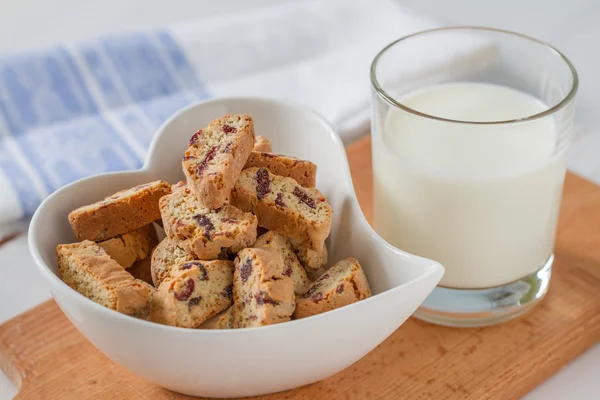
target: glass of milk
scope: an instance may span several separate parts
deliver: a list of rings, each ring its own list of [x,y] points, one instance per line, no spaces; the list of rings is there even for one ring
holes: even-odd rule
[[[385,240],[402,250],[439,261],[447,271],[439,284],[415,315],[424,320],[449,326],[480,326],[498,323],[520,315],[541,300],[547,291],[551,275],[554,242],[565,170],[565,153],[571,132],[578,77],[573,65],[562,53],[547,44],[519,34],[494,29],[461,27],[437,29],[418,33],[398,40],[385,47],[374,59],[371,69],[372,93],[372,143],[374,192],[374,228]]]

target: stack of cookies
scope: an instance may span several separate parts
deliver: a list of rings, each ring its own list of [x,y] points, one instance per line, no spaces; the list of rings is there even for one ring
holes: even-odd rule
[[[77,291],[100,304],[126,314],[163,324],[188,328],[215,329],[241,328],[274,324],[317,314],[347,305],[371,296],[369,284],[357,260],[351,258],[340,261],[328,269],[325,241],[330,232],[332,210],[324,195],[315,188],[317,167],[312,162],[275,154],[268,139],[255,135],[252,118],[247,115],[227,115],[212,122],[192,136],[181,164],[186,181],[171,185],[163,181],[152,182],[119,192],[98,202],[72,211],[69,219],[75,235],[82,242],[57,246],[58,268],[64,281]],[[151,255],[150,272],[152,285],[135,278],[126,269]],[[166,236],[159,244],[154,223],[161,221]]]

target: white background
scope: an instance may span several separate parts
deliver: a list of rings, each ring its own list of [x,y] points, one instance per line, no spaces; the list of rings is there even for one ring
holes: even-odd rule
[[[581,82],[577,108],[575,141],[583,141],[579,154],[571,154],[571,164],[575,170],[586,170],[600,182],[600,170],[590,170],[589,166],[600,157],[600,113],[596,110],[600,104],[600,2],[593,0],[511,0],[493,1],[471,0],[407,0],[398,2],[446,24],[457,25],[482,25],[514,30],[540,38],[559,48],[572,60],[579,72]],[[179,21],[234,11],[236,12],[278,2],[274,0],[223,0],[219,1],[201,0],[112,0],[94,1],[72,0],[2,0],[0,8],[0,52],[34,49],[61,42],[78,40],[102,34],[162,26]],[[0,322],[15,316],[48,297],[46,286],[37,272],[29,255],[25,235],[0,248],[0,275],[4,282],[28,282],[20,285],[2,285],[0,296]],[[600,399],[600,346],[598,344],[528,395],[526,399]],[[11,399],[17,391],[0,371],[0,400]]]

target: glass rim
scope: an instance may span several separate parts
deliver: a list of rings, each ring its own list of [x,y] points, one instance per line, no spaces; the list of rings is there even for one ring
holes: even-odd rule
[[[568,58],[561,52],[553,46],[543,41],[520,33],[502,29],[476,26],[451,26],[425,30],[410,34],[393,41],[379,51],[373,60],[370,69],[370,79],[373,87],[379,96],[392,105],[412,114],[429,119],[445,122],[475,125],[500,125],[527,122],[543,118],[553,114],[563,108],[573,100],[578,90],[579,82],[578,74],[574,66]],[[563,60],[570,70],[572,78],[572,83],[569,92],[563,97],[561,101],[544,111],[524,117],[515,119],[492,121],[469,121],[445,118],[418,111],[403,104],[387,93],[380,85],[377,79],[376,72],[376,68],[381,57],[394,46],[399,43],[415,37],[421,36],[433,33],[448,31],[466,31],[470,30],[500,33],[531,41],[543,46],[553,54]]]

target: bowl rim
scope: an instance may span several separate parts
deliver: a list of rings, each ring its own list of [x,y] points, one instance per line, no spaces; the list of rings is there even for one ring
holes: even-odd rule
[[[28,229],[28,244],[31,256],[38,268],[50,283],[53,289],[65,291],[75,301],[82,301],[97,312],[106,313],[107,318],[115,318],[126,323],[137,324],[141,327],[146,326],[165,332],[188,332],[184,335],[209,335],[236,334],[243,332],[268,329],[273,330],[317,321],[327,315],[332,313],[349,312],[350,308],[364,307],[382,297],[391,296],[408,285],[427,279],[432,275],[437,274],[441,271],[438,281],[444,273],[444,268],[439,262],[409,253],[393,246],[383,239],[368,223],[358,201],[351,177],[348,160],[343,143],[329,123],[322,115],[306,106],[291,101],[249,96],[235,96],[231,97],[221,97],[204,100],[193,103],[177,111],[160,126],[154,135],[142,167],[136,170],[117,171],[98,174],[79,179],[60,188],[45,198],[35,211]],[[360,212],[360,222],[368,228],[373,239],[386,248],[400,256],[419,260],[429,263],[419,277],[352,304],[306,318],[288,321],[287,323],[239,329],[221,329],[217,330],[203,329],[194,329],[165,325],[129,316],[103,306],[86,297],[69,286],[53,272],[43,260],[40,250],[37,245],[37,226],[41,214],[48,205],[52,203],[53,199],[83,182],[106,176],[147,174],[151,172],[151,163],[156,154],[155,147],[168,126],[182,115],[195,108],[216,103],[225,103],[231,101],[247,101],[265,103],[295,108],[316,119],[329,133],[332,140],[344,155],[344,173],[352,203]]]

